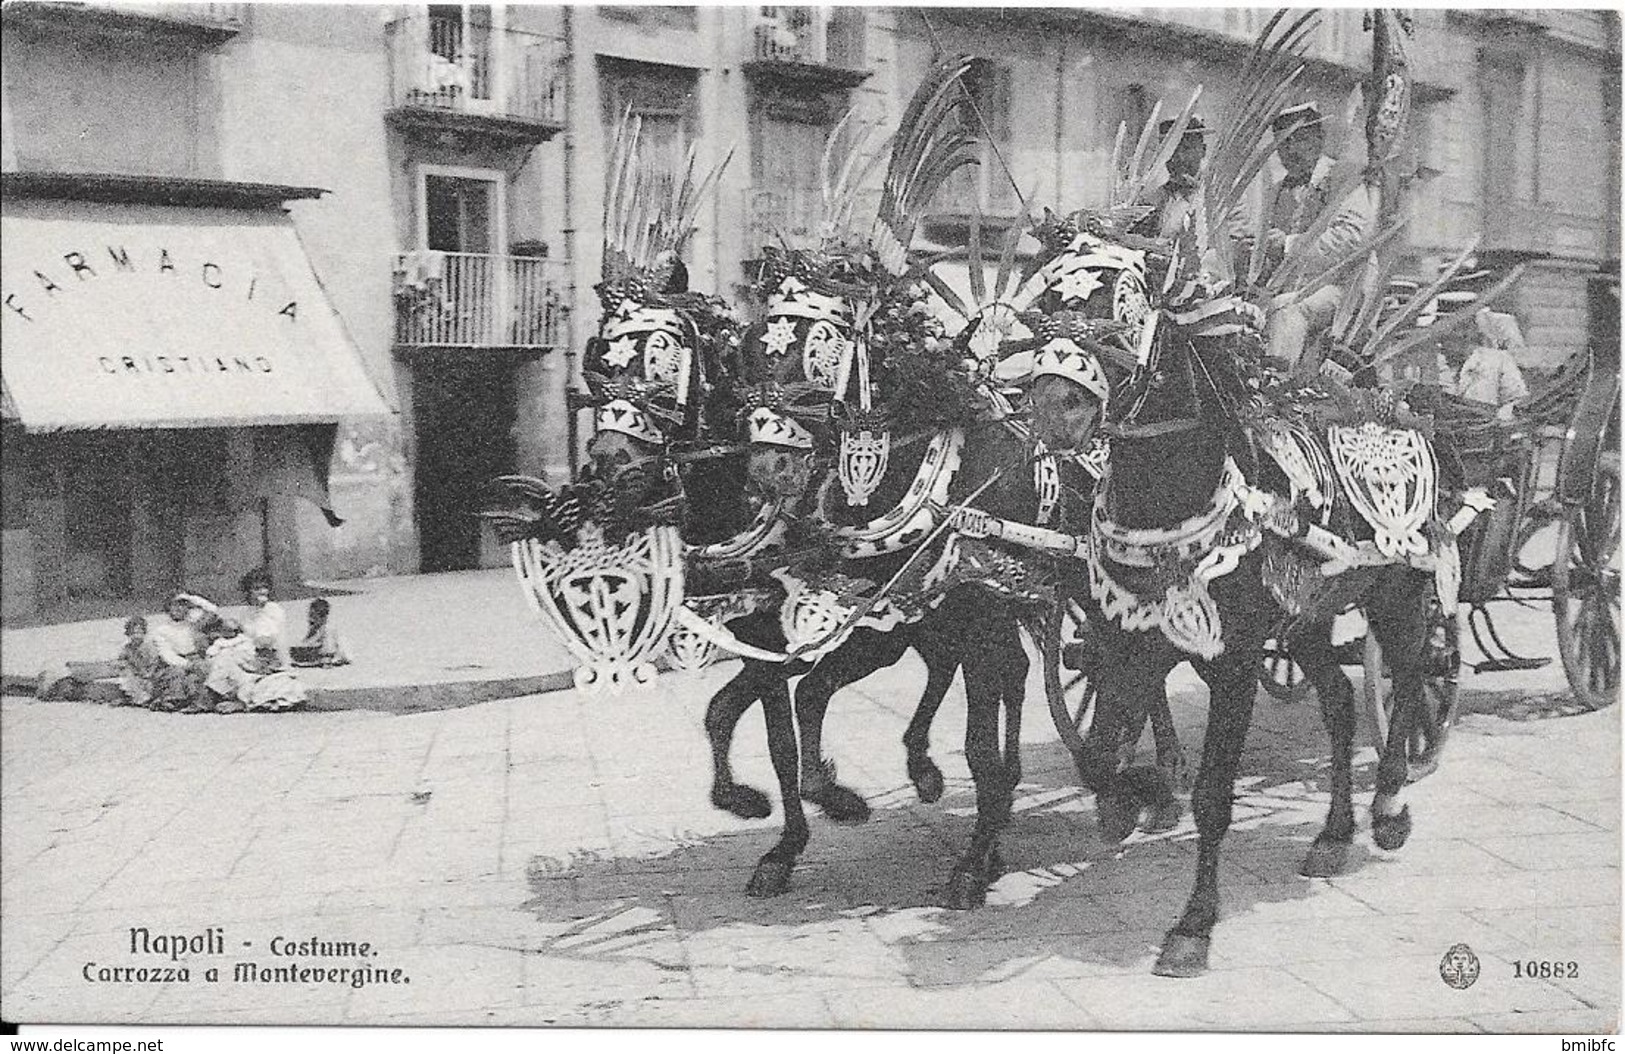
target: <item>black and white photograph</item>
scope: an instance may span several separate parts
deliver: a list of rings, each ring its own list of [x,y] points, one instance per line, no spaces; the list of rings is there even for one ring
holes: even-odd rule
[[[222,3],[13,0],[0,9],[0,1017],[7,1029],[167,1026],[956,1031],[1565,1036],[1563,1050],[1606,1051],[1621,1028],[1620,426],[1621,12],[1609,9]]]

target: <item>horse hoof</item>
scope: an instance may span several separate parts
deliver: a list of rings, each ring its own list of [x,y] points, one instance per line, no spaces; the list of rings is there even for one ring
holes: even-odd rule
[[[1153,806],[1148,815],[1144,828],[1149,833],[1165,833],[1178,827],[1183,815],[1182,805],[1177,798]]]
[[[920,801],[928,804],[937,802],[943,795],[945,788],[944,778],[939,768],[928,758],[924,758],[917,762],[911,760],[908,765],[908,775],[915,788]]]
[[[790,876],[794,866],[793,862],[774,859],[765,859],[760,861],[747,884],[745,891],[747,896],[762,898],[774,897],[786,893],[790,887]]]
[[[871,817],[871,810],[864,798],[846,787],[836,784],[829,784],[812,793],[803,793],[803,798],[819,807],[827,817],[839,824],[862,824]]]
[[[945,892],[945,906],[952,910],[971,910],[986,905],[986,884],[981,876],[967,869],[956,868],[951,874]]]
[[[1350,847],[1349,843],[1329,840],[1317,840],[1311,847],[1304,859],[1299,872],[1301,876],[1312,878],[1329,878],[1343,873],[1347,863]]]
[[[1121,801],[1109,798],[1097,798],[1096,806],[1097,818],[1102,839],[1110,844],[1120,844],[1134,832],[1138,818],[1138,809]]]
[[[1372,832],[1374,841],[1379,848],[1390,851],[1399,849],[1405,844],[1411,832],[1412,824],[1408,804],[1393,816],[1379,815],[1373,818]]]
[[[735,784],[720,788],[714,788],[711,794],[711,801],[714,806],[743,819],[762,819],[771,815],[771,802],[763,793],[747,786]]]
[[[1165,938],[1164,943],[1153,970],[1154,975],[1165,977],[1190,978],[1199,976],[1207,972],[1211,938],[1194,936],[1170,932]]]

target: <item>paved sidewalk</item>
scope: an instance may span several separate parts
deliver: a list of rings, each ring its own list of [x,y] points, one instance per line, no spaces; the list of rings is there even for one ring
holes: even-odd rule
[[[333,622],[355,662],[335,669],[302,669],[297,672],[311,689],[313,709],[370,709],[412,713],[570,687],[572,660],[528,606],[510,568],[477,571],[351,580],[309,586],[307,592],[329,596]],[[7,686],[31,685],[42,669],[65,661],[110,662],[123,644],[123,617],[0,630],[0,652]],[[304,636],[308,601],[281,601],[288,614],[288,642]]]
[[[1209,975],[1187,982],[1150,976],[1156,947],[1190,887],[1194,830],[1106,849],[1033,684],[1024,731],[1025,780],[1003,850],[1010,868],[982,910],[960,914],[937,907],[941,884],[969,832],[974,803],[962,755],[963,703],[956,687],[932,737],[951,786],[943,803],[919,805],[904,778],[899,740],[923,674],[914,657],[836,698],[825,739],[842,772],[876,807],[870,824],[841,828],[814,816],[812,842],[786,896],[762,902],[741,894],[755,859],[774,841],[777,821],[740,822],[707,806],[709,764],[700,725],[706,698],[735,667],[664,677],[657,687],[624,697],[586,698],[572,691],[407,716],[354,712],[200,718],[8,698],[3,707],[0,993],[7,1019],[130,1022],[1017,1027],[1021,1028],[1582,1032],[1618,1029],[1620,998],[1620,710],[1574,714],[1556,672],[1465,679],[1464,716],[1440,771],[1412,788],[1415,834],[1401,852],[1379,851],[1362,830],[1354,871],[1336,880],[1299,879],[1295,867],[1325,812],[1326,749],[1317,707],[1259,700],[1224,866],[1224,909]],[[405,972],[411,984],[372,985],[201,982],[210,963],[351,965],[354,960],[269,955],[277,938],[370,941],[369,964]],[[87,982],[84,966],[157,966],[167,957],[130,954],[130,927],[189,934],[223,926],[229,954],[189,956],[190,984]],[[754,710],[742,725],[734,760],[741,780],[772,787],[761,722]],[[1454,943],[1470,944],[1482,966],[1476,985],[1459,992],[1440,981],[1440,958]],[[1201,733],[1205,695],[1180,681],[1175,716],[1193,755]],[[1517,980],[1514,962],[1573,962],[1574,978]],[[1369,747],[1356,758],[1362,826],[1375,762]]]

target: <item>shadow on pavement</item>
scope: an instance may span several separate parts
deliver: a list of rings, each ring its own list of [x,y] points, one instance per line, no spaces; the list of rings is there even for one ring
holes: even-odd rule
[[[1122,847],[1103,845],[1096,832],[1092,798],[1073,786],[1071,758],[1059,743],[1026,745],[1023,762],[1029,776],[1017,793],[1015,816],[1001,843],[1008,873],[989,890],[988,905],[968,913],[941,908],[944,882],[974,823],[974,795],[968,780],[951,780],[942,803],[921,806],[907,785],[870,797],[875,814],[864,826],[839,827],[811,814],[812,839],[785,895],[770,899],[747,898],[743,889],[759,856],[775,842],[777,827],[706,836],[669,833],[670,850],[651,856],[534,858],[528,871],[533,898],[523,906],[553,935],[539,951],[551,956],[654,962],[678,971],[712,965],[774,973],[806,970],[805,956],[822,947],[827,969],[842,972],[869,955],[881,955],[914,986],[954,985],[1005,979],[1035,969],[1101,972],[1149,965],[1164,930],[1175,920],[1194,879],[1195,831],[1189,816],[1167,836],[1136,835]],[[1292,758],[1275,743],[1250,751],[1222,871],[1225,918],[1237,918],[1263,907],[1316,897],[1325,888],[1296,875],[1297,865],[1325,814],[1325,757]],[[1360,792],[1369,795],[1372,765],[1356,773]],[[1356,846],[1352,868],[1358,871],[1367,855]],[[1186,735],[1186,750],[1199,753],[1194,736]]]

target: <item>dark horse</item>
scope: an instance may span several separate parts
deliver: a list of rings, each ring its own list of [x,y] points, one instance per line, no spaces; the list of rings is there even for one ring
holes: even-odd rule
[[[1302,559],[1296,544],[1261,528],[1248,504],[1245,474],[1269,481],[1239,420],[1244,393],[1234,341],[1219,343],[1164,326],[1148,364],[1137,373],[1106,427],[1112,437],[1110,465],[1097,497],[1090,544],[1090,610],[1106,660],[1098,671],[1100,745],[1136,713],[1136,702],[1159,692],[1174,666],[1189,660],[1210,689],[1209,717],[1192,799],[1199,836],[1196,884],[1183,912],[1166,938],[1154,970],[1164,976],[1193,976],[1206,970],[1211,933],[1219,912],[1218,868],[1221,843],[1231,821],[1234,784],[1251,717],[1263,644],[1279,608],[1264,565],[1271,558]],[[1372,810],[1375,841],[1385,849],[1399,848],[1410,834],[1410,812],[1399,800],[1407,776],[1405,745],[1419,716],[1424,672],[1424,631],[1433,575],[1401,563],[1349,570],[1304,592],[1289,634],[1291,651],[1317,690],[1332,745],[1333,783],[1329,816],[1303,862],[1304,875],[1332,875],[1343,869],[1355,829],[1351,772],[1356,713],[1353,689],[1331,649],[1330,618],[1351,604],[1362,607],[1393,671],[1397,711],[1380,761]],[[1116,758],[1097,746],[1080,767],[1085,784],[1095,792],[1102,835],[1114,843],[1130,834],[1155,785],[1155,775],[1133,766],[1119,772]],[[1124,629],[1124,621],[1160,606],[1164,625]],[[1371,538],[1371,527],[1351,516],[1341,525],[1353,536]]]
[[[978,819],[970,848],[953,868],[947,899],[962,907],[982,902],[986,887],[1001,871],[996,838],[1009,818],[1012,789],[1019,780],[1019,720],[1029,666],[1015,614],[1020,600],[978,583],[950,579],[932,585],[941,601],[918,621],[889,633],[858,631],[811,668],[821,688],[798,703],[793,721],[788,681],[808,665],[746,658],[741,670],[712,699],[705,718],[716,768],[712,799],[720,807],[759,816],[767,802],[759,792],[734,782],[727,758],[735,725],[749,705],[761,699],[768,728],[769,751],[779,780],[786,825],[778,842],[763,856],[746,888],[751,895],[770,896],[787,891],[790,872],[810,838],[800,799],[829,806],[862,797],[834,782],[833,767],[822,762],[818,732],[831,691],[895,662],[911,643],[926,656],[933,676],[906,737],[911,774],[918,786],[930,723],[957,665],[963,667],[967,698],[966,755],[977,787]],[[1025,447],[999,424],[989,424],[964,435],[961,465],[948,486],[947,504],[958,504],[977,493],[976,505],[1003,517],[1031,522],[1036,501],[1023,478]],[[876,589],[900,571],[918,573],[941,556],[942,542],[917,548],[840,563],[844,573],[864,576]],[[787,644],[779,609],[761,611],[729,623],[729,630],[747,645],[782,652]],[[920,461],[909,455],[892,464],[872,500],[877,508],[895,508],[915,478]],[[754,471],[771,489],[782,485],[782,451],[753,450]],[[792,476],[810,497],[823,490],[828,479]],[[798,723],[803,734],[805,771],[800,768],[795,735]],[[940,790],[940,772],[931,764],[924,779]],[[840,500],[832,497],[822,510],[829,515]],[[833,524],[856,518],[835,514]]]

